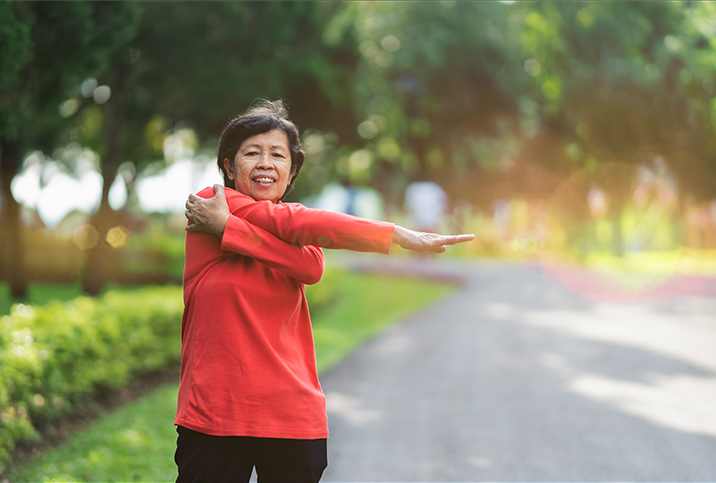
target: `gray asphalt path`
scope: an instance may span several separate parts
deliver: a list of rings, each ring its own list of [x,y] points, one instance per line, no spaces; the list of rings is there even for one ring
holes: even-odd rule
[[[329,430],[329,463],[323,481],[716,481],[716,298],[703,295],[715,287],[676,296],[659,295],[625,304],[594,300],[569,288],[561,278],[535,264],[470,263],[439,259],[411,261],[389,257],[369,258],[361,256],[341,260],[358,268],[463,277],[464,289],[393,327],[320,378],[328,400]]]

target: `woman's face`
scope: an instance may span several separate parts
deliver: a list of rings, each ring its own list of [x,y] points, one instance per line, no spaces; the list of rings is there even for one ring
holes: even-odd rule
[[[232,163],[227,157],[224,161],[224,166],[229,178],[234,181],[236,190],[253,198],[258,201],[267,200],[276,203],[283,195],[293,174],[291,156],[288,144],[288,138],[285,132],[279,129],[270,131],[247,138],[241,145]]]

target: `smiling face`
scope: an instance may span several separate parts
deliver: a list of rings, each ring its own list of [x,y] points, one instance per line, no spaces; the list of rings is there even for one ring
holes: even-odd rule
[[[270,131],[247,138],[241,145],[232,163],[228,158],[224,158],[224,166],[229,179],[233,180],[237,191],[247,195],[258,201],[267,200],[277,202],[283,195],[293,174],[291,155],[288,145],[288,138],[285,132],[279,129]]]

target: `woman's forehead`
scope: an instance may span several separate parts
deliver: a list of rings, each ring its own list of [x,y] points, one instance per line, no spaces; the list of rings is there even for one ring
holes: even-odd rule
[[[280,149],[289,150],[288,143],[288,136],[282,129],[275,129],[270,131],[252,136],[246,139],[241,145],[241,149],[244,149],[248,147],[253,147],[273,149]]]

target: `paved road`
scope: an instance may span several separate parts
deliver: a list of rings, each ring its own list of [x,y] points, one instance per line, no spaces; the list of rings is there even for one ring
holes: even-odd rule
[[[545,272],[539,265],[526,265],[428,260],[406,263],[397,258],[358,258],[345,262],[361,267],[459,277],[466,283],[462,290],[389,330],[320,378],[328,399],[329,429],[329,466],[322,481],[716,481],[716,297],[716,281],[661,281],[651,297],[627,303],[608,302],[609,287],[589,288],[591,277],[582,274]],[[682,295],[666,296],[664,286],[670,292]]]

